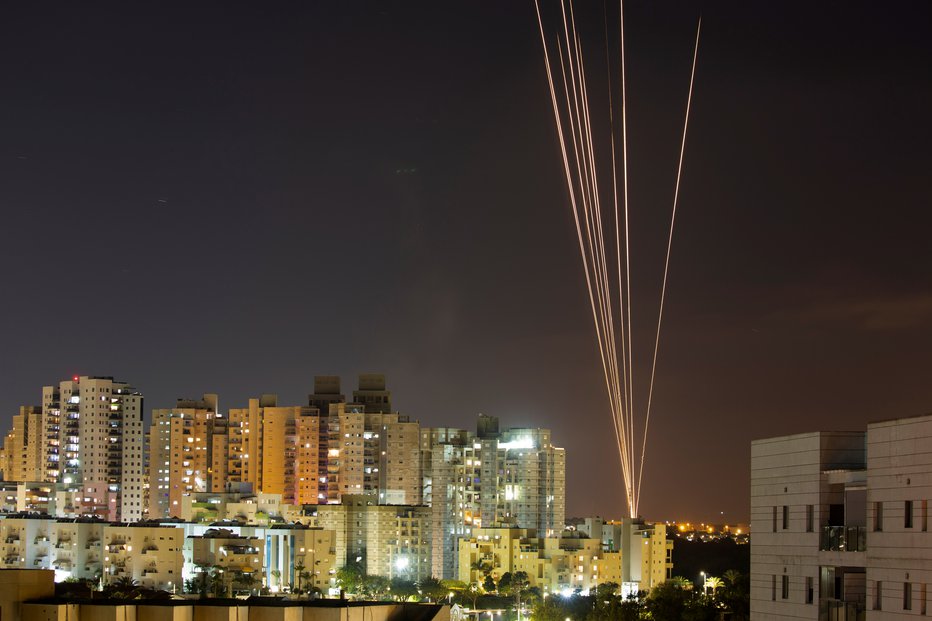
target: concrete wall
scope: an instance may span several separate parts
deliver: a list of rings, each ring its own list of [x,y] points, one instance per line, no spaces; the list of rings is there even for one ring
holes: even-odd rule
[[[5,569],[0,571],[0,621],[20,621],[21,615],[22,602],[29,599],[37,599],[54,595],[54,572],[50,570]]]
[[[388,604],[340,606],[303,606],[299,604],[284,606],[275,605],[269,606],[225,605],[192,601],[189,605],[182,602],[154,604],[125,604],[103,603],[99,604],[39,603],[24,603],[22,617],[14,617],[15,621],[91,621],[403,621],[413,616],[419,617],[432,609],[437,611],[432,621],[450,621],[450,610],[448,606],[412,604]],[[5,616],[2,621],[10,621]]]

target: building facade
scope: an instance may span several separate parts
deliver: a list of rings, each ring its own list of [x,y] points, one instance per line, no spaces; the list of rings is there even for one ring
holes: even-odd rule
[[[928,614],[928,593],[932,579],[932,538],[928,531],[928,502],[932,493],[932,415],[869,424],[867,432],[815,432],[752,442],[751,477],[752,546],[751,551],[751,609],[753,618],[837,619],[864,618],[869,620],[896,619]]]

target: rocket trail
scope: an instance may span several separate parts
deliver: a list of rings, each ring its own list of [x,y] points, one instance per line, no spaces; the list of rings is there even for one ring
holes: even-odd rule
[[[584,276],[616,441],[629,516],[637,517],[647,444],[647,434],[652,403],[676,212],[678,205],[687,131],[698,55],[699,29],[696,38],[683,133],[680,148],[661,294],[641,444],[636,443],[638,418],[635,403],[629,212],[629,191],[627,129],[627,97],[623,2],[619,2],[619,43],[621,146],[616,148],[615,118],[607,6],[605,12],[605,33],[608,106],[607,112],[590,98],[585,55],[579,34],[572,0],[556,0],[559,10],[559,22],[550,38],[541,9],[541,0],[535,2],[550,97]],[[597,156],[602,150],[604,139],[597,126],[604,114],[609,122],[608,145],[611,156],[611,179],[598,169]],[[621,182],[619,188],[618,151],[621,155]]]

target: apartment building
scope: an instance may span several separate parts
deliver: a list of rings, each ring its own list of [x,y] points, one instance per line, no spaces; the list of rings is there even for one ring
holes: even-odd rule
[[[897,619],[928,614],[928,593],[932,579],[932,538],[928,530],[927,504],[932,495],[932,415],[872,423],[865,432],[814,432],[752,442],[751,477],[752,546],[751,551],[751,609],[753,618],[836,619]]]
[[[156,525],[121,525],[107,524],[102,527],[103,579],[105,584],[124,578],[129,578],[141,586],[166,590],[170,592],[181,592],[184,586],[182,582],[184,531],[175,527]],[[85,546],[94,546],[94,541],[86,541]]]
[[[517,428],[499,431],[498,418],[480,415],[476,435],[457,429],[422,429],[421,446],[424,495],[431,505],[433,512],[434,574],[452,579],[456,574],[460,538],[470,535],[475,528],[503,526],[534,530],[545,536],[554,536],[563,530],[565,518],[565,450],[552,445],[550,430]]]
[[[200,401],[179,399],[174,409],[153,409],[152,422],[149,429],[148,518],[155,519],[181,516],[183,498],[197,492],[212,491],[214,482],[222,487],[222,481],[212,482],[212,442],[218,410],[218,395],[206,393]]]
[[[672,542],[667,542],[665,525],[650,525],[634,520],[606,523],[597,518],[587,520],[589,530],[600,536],[592,536],[584,530],[564,531],[558,536],[541,536],[533,529],[505,528],[476,528],[470,536],[460,540],[457,579],[469,583],[482,583],[487,573],[497,580],[505,573],[526,572],[531,586],[540,588],[543,594],[570,594],[577,589],[587,592],[600,584],[611,582],[619,584],[624,595],[649,590],[672,576]]]
[[[667,526],[663,523],[647,523],[640,519],[624,518],[617,520],[604,520],[598,517],[585,518],[576,530],[586,536],[601,542],[601,550],[606,555],[616,553],[620,554],[620,574],[617,580],[610,580],[619,583],[624,597],[643,591],[649,591],[672,577],[673,567],[672,557],[674,541],[667,538]]]
[[[338,567],[354,561],[361,563],[367,573],[389,577],[401,577],[416,581],[431,575],[431,517],[430,508],[425,506],[379,505],[375,497],[368,495],[344,496],[341,505],[320,505],[308,508],[304,520],[307,524],[335,532],[336,562]]]
[[[98,516],[105,519],[134,521],[142,518],[145,508],[143,396],[129,385],[104,376],[76,376],[55,386],[43,387],[41,407],[21,409],[20,415],[14,418],[14,428],[8,438],[15,443],[23,439],[22,458],[10,461],[10,454],[16,447],[5,451],[9,472],[3,471],[6,480],[61,483],[64,488],[79,492],[75,513]]]

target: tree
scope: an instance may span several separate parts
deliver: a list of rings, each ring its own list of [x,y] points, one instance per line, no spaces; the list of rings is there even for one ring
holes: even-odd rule
[[[487,593],[491,593],[496,591],[497,586],[495,581],[491,574],[485,576],[482,586],[483,590]]]
[[[493,566],[491,562],[484,560],[479,560],[471,563],[471,569],[478,572],[482,573],[483,577],[488,575],[493,571]]]
[[[295,579],[295,592],[300,594],[302,590],[303,575],[306,568],[306,566],[300,561],[294,565]],[[339,573],[338,578],[339,580]]]
[[[275,580],[275,586],[281,587],[281,571],[277,569],[270,570],[271,577]]]
[[[722,607],[731,614],[732,621],[744,621],[749,618],[749,584],[747,574],[734,570],[729,570],[724,573],[725,585],[718,594],[717,598]]]
[[[307,569],[303,569],[299,574],[299,576],[302,586],[302,593],[306,593],[310,594],[311,590],[315,587],[311,583],[312,574]]]
[[[515,608],[519,621],[521,618],[521,601],[522,597],[530,587],[529,577],[527,573],[523,571],[518,571],[511,575],[511,577],[506,594],[513,596],[515,603]]]
[[[355,593],[362,584],[362,580],[365,574],[359,563],[349,563],[336,571],[336,579],[337,585],[347,593]]]
[[[534,608],[533,613],[533,617],[535,621],[564,621],[568,616],[568,611],[561,598],[557,597],[548,597],[541,600]]]
[[[417,585],[413,581],[398,577],[393,577],[390,583],[390,591],[392,598],[402,602],[409,601],[418,595]]]
[[[511,586],[512,576],[511,572],[506,572],[500,576],[497,585],[497,591],[501,594],[505,595],[509,595]]]
[[[714,576],[710,576],[705,580],[704,589],[710,588],[712,592],[711,594],[714,599],[717,589],[723,586],[723,582],[721,578]]]
[[[644,603],[644,607],[653,621],[682,621],[686,605],[690,598],[690,592],[681,586],[678,580],[669,580],[656,586],[651,590]]]
[[[422,595],[432,602],[437,602],[442,600],[447,595],[448,591],[445,589],[440,580],[433,577],[424,577],[418,584],[418,588]]]
[[[381,599],[389,593],[390,585],[389,579],[383,576],[375,575],[363,575],[358,588],[366,598],[376,600]]]
[[[479,596],[483,593],[479,583],[473,582],[468,584],[466,588],[462,593],[463,597],[467,598],[471,603],[471,610],[475,610],[477,607],[477,603]]]

